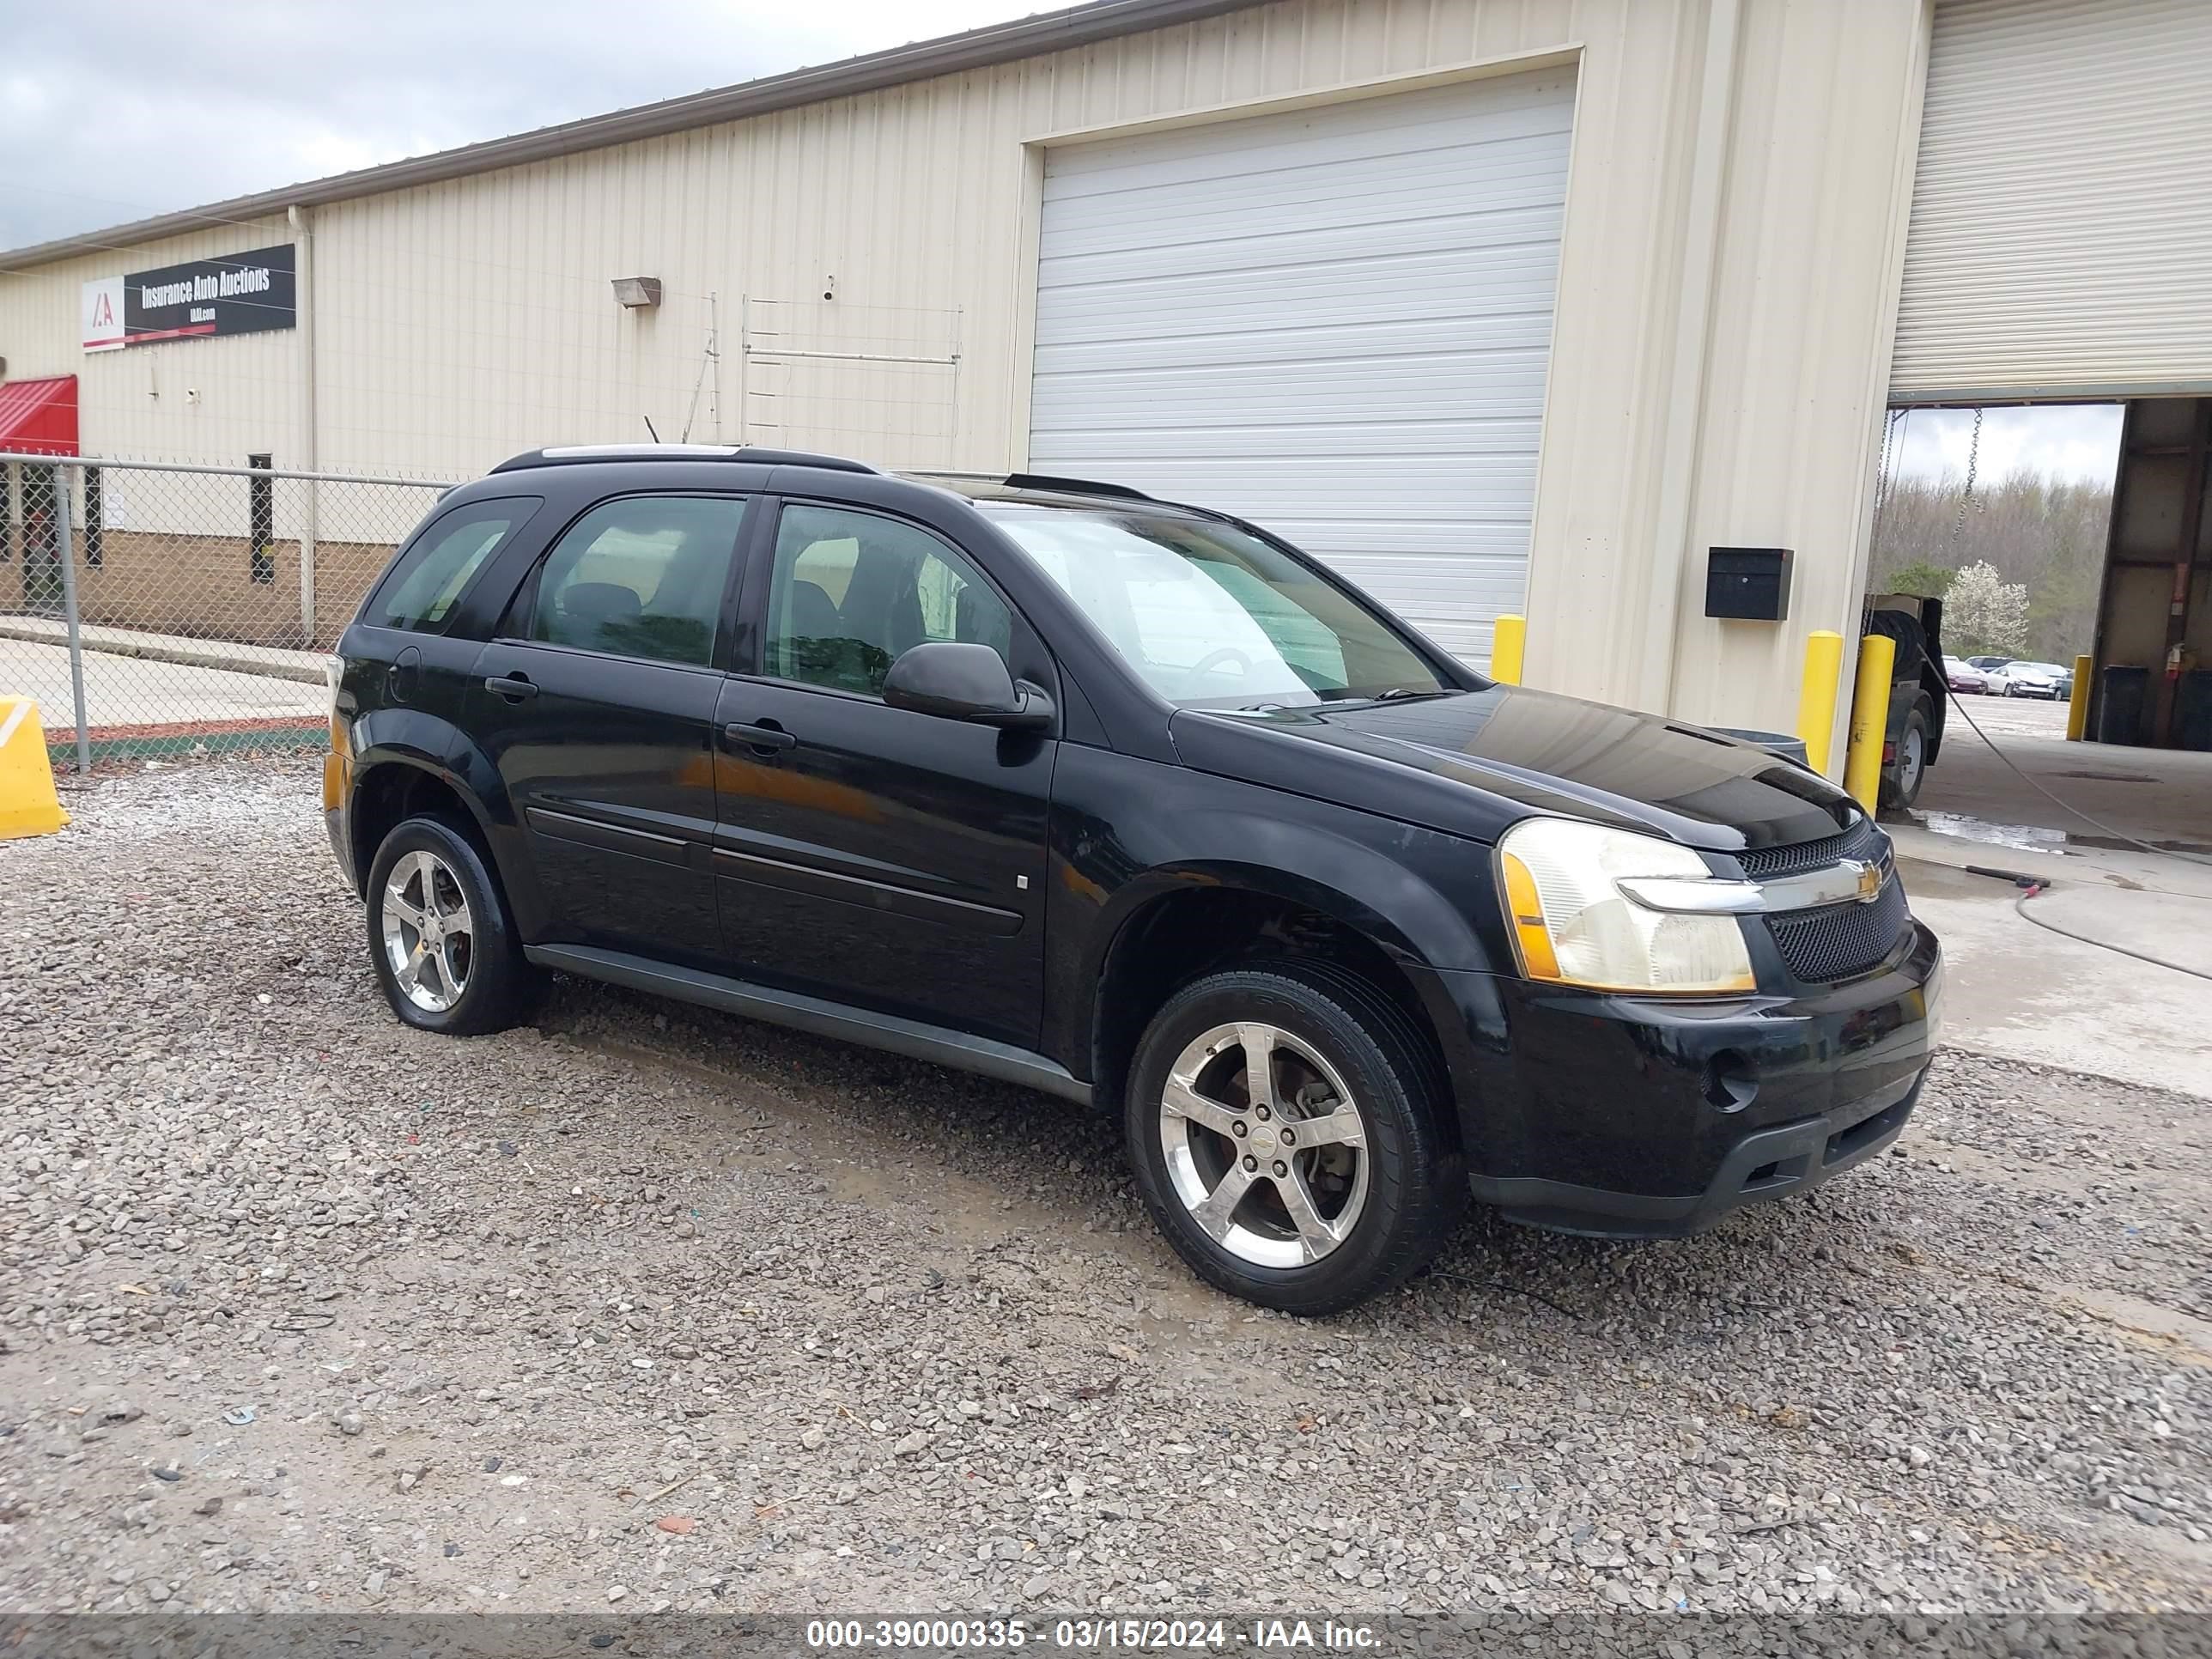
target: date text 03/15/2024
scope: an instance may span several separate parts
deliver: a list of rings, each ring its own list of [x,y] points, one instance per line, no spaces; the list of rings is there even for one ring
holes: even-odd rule
[[[1375,1652],[1383,1644],[1381,1635],[1370,1626],[1325,1618],[1179,1619],[1148,1619],[1094,1616],[1033,1621],[1018,1618],[830,1619],[808,1620],[805,1633],[807,1648],[818,1651],[856,1650],[942,1652],[1007,1650],[1036,1645],[1066,1651],[1221,1651],[1243,1649],[1261,1651]]]

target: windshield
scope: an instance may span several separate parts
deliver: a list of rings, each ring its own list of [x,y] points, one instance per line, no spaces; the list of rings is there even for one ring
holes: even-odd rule
[[[2015,662],[2008,665],[2014,671],[2023,673],[2057,676],[2066,672],[2055,664],[2034,662]]]
[[[1353,595],[1267,544],[1230,526],[1145,509],[1075,509],[983,501],[975,504],[1063,589],[1149,685],[1180,707],[1226,708],[1313,706],[1318,703],[1437,694],[1450,689],[1402,637]]]

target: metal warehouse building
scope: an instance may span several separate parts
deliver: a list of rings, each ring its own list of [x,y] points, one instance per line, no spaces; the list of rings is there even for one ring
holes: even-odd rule
[[[1892,403],[2144,398],[2131,420],[2104,633],[2133,652],[2212,644],[2203,503],[2212,374],[2212,218],[2195,183],[2212,174],[2212,7],[2185,0],[1103,0],[1100,3],[0,255],[0,449],[34,441],[90,455],[459,478],[541,443],[680,438],[827,449],[890,465],[1095,476],[1236,510],[1314,550],[1478,663],[1498,612],[1526,611],[1531,683],[1722,724],[1787,726],[1807,630],[1856,631],[1884,410]],[[360,591],[331,550],[381,546],[313,489],[288,498],[252,573],[222,525],[183,526],[224,550],[189,578],[210,604],[257,579],[327,642]],[[1710,549],[1791,549],[1786,619],[1719,620],[1705,614]],[[131,580],[121,501],[88,601]],[[28,465],[11,466],[10,539],[27,556]]]

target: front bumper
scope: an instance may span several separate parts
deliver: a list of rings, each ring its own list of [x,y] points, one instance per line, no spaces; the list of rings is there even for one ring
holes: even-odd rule
[[[1498,1206],[1507,1219],[1549,1230],[1595,1236],[1647,1238],[1685,1237],[1707,1230],[1739,1207],[1805,1191],[1882,1151],[1899,1138],[1919,1097],[1925,1070],[1910,1079],[1887,1105],[1861,1100],[1827,1114],[1748,1133],[1731,1146],[1702,1192],[1684,1195],[1656,1195],[1620,1192],[1539,1178],[1473,1179],[1477,1197]]]
[[[1840,985],[1723,1003],[1694,1003],[1562,990],[1497,975],[1453,975],[1471,1041],[1453,1062],[1474,1194],[1512,1219],[1559,1231],[1617,1237],[1681,1237],[1707,1229],[1738,1207],[1808,1190],[1894,1143],[1917,1102],[1933,1050],[1943,969],[1935,936],[1917,921],[1882,969]]]

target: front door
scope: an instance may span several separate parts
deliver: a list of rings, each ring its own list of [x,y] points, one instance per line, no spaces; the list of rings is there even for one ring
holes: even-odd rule
[[[1041,647],[967,556],[930,532],[870,511],[792,502],[781,509],[760,618],[761,672],[732,676],[717,709],[720,830],[714,862],[729,972],[1024,1046],[1035,1046],[1041,1020],[1045,837],[1054,740],[892,708],[878,695],[891,660],[925,639],[991,643],[1022,673],[1039,678]]]
[[[714,654],[732,584],[744,501],[734,497],[665,495],[621,497],[591,508],[556,541],[527,582],[510,616],[511,628],[485,647],[476,665],[469,725],[501,771],[550,914],[550,938],[711,966],[719,947],[709,852],[715,819],[712,729],[722,676]]]

